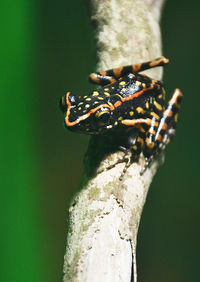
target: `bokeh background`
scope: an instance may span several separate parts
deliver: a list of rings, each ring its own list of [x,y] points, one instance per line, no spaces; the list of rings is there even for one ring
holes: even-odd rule
[[[76,191],[81,178],[82,168],[82,160],[88,144],[88,137],[72,133],[64,129],[62,116],[57,105],[59,99],[68,88],[79,94],[86,93],[94,87],[88,84],[87,77],[90,72],[95,70],[97,60],[93,30],[89,20],[87,6],[84,0],[68,1],[64,0],[52,1],[27,1],[23,0],[11,1],[3,0],[0,5],[1,21],[0,104],[1,143],[0,150],[0,219],[0,282],[61,282],[62,274],[63,258],[65,250],[67,205]],[[163,45],[163,54],[171,59],[170,65],[165,69],[164,78],[169,99],[174,87],[180,87],[185,95],[181,109],[176,137],[167,149],[165,163],[159,170],[152,184],[144,210],[139,232],[137,255],[139,282],[199,282],[200,227],[199,146],[200,130],[199,126],[200,102],[199,78],[200,44],[199,30],[200,26],[199,17],[200,2],[196,0],[189,1],[167,0],[162,21]]]

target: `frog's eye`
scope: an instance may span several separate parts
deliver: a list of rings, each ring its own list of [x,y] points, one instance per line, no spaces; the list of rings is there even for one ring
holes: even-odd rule
[[[105,125],[108,121],[110,117],[110,113],[109,110],[105,110],[105,111],[98,112],[96,115],[96,116],[98,120],[99,125],[101,126]]]
[[[104,113],[100,116],[98,118],[101,122],[105,124],[106,123],[108,122],[110,116],[109,113],[106,112]]]

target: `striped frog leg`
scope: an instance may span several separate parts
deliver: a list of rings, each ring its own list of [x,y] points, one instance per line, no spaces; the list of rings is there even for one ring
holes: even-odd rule
[[[173,94],[171,98],[168,103],[168,105],[165,111],[164,112],[159,124],[155,137],[155,142],[159,144],[161,150],[165,149],[166,146],[171,140],[175,134],[177,121],[178,119],[178,113],[180,106],[180,104],[183,98],[183,95],[180,89],[175,89]]]
[[[149,129],[146,136],[145,143],[145,148],[144,152],[145,156],[145,164],[140,173],[143,174],[147,167],[149,166],[153,159],[155,155],[156,155],[163,150],[164,150],[171,140],[175,134],[175,130],[178,117],[178,113],[181,101],[183,97],[183,95],[179,89],[175,89],[174,93],[173,93],[172,97],[168,103],[168,105],[161,118],[159,122],[159,124],[155,117],[152,120],[152,124]]]
[[[121,122],[125,125],[133,126],[138,128],[138,135],[133,146],[128,150],[131,151],[133,156],[138,156],[143,150],[145,155],[145,164],[141,171],[142,175],[146,169],[152,161],[155,155],[159,153],[160,151],[164,150],[166,146],[171,140],[175,134],[176,125],[178,118],[178,113],[183,95],[179,89],[175,89],[174,93],[173,93],[172,97],[168,103],[168,105],[161,118],[155,114],[150,118],[142,119],[143,118],[132,120],[125,120]],[[120,178],[122,178],[128,168],[132,162],[132,160],[127,158],[126,165]],[[148,126],[149,129],[147,130],[144,129],[144,126]],[[125,154],[126,157],[126,151]]]
[[[175,89],[174,93],[173,93],[172,97],[168,103],[167,107],[160,119],[159,118],[159,117],[154,116],[152,119],[152,123],[147,133],[146,139],[145,142],[146,152],[153,155],[159,152],[164,149],[165,149],[166,145],[170,142],[175,133],[176,124],[178,119],[178,113],[181,101],[183,97],[182,93],[179,89]]]
[[[122,67],[115,68],[104,71],[101,71],[96,73],[92,73],[89,75],[89,79],[92,83],[104,86],[113,83],[119,78],[129,73],[136,73],[152,68],[160,66],[164,66],[169,63],[169,59],[168,59],[163,56],[161,57],[147,62],[136,64],[130,65]]]

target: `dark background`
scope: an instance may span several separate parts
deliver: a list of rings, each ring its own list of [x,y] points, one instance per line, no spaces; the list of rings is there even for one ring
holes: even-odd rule
[[[93,87],[88,84],[87,77],[90,72],[94,71],[97,60],[93,32],[89,19],[86,5],[83,0],[69,1],[64,0],[52,1],[47,0],[35,1],[10,1],[2,0],[1,5],[1,61],[0,106],[1,110],[0,183],[1,187],[0,206],[1,227],[0,232],[0,281],[9,282],[44,282],[56,282],[61,280],[66,237],[66,222],[67,206],[81,179],[82,167],[82,160],[88,144],[88,137],[71,133],[63,128],[63,117],[57,106],[59,98],[69,89],[81,95],[88,93]],[[168,100],[174,88],[179,87],[183,91],[184,99],[181,109],[176,137],[167,149],[165,163],[159,170],[153,181],[144,210],[139,232],[137,255],[139,282],[193,282],[200,281],[199,274],[200,232],[199,219],[200,211],[199,198],[200,194],[199,185],[199,107],[200,103],[199,78],[200,41],[199,32],[199,1],[189,1],[167,0],[162,20],[163,54],[171,59],[171,63],[165,70],[164,77]]]

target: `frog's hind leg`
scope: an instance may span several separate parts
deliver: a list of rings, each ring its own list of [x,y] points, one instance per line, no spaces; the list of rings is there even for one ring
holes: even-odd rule
[[[145,142],[145,152],[149,155],[154,155],[165,148],[175,134],[176,125],[178,117],[178,113],[183,95],[179,89],[175,89],[171,99],[170,100],[166,109],[159,120],[157,116],[157,118],[152,116],[151,123],[151,124],[147,133],[146,139]]]
[[[115,68],[104,71],[101,71],[96,73],[92,73],[89,75],[89,79],[92,83],[97,84],[104,86],[113,83],[119,78],[129,73],[136,73],[152,68],[160,66],[164,66],[169,63],[169,59],[168,59],[163,56],[161,57],[147,62],[136,64],[130,65],[122,67]]]
[[[155,141],[159,146],[158,145],[159,150],[163,150],[166,146],[171,140],[175,134],[177,121],[178,119],[178,113],[180,106],[181,101],[183,97],[182,93],[179,89],[175,89],[174,93],[173,93],[172,97],[168,103],[168,105],[165,111],[164,112],[159,124],[155,137]]]
[[[164,150],[171,140],[175,134],[176,129],[176,125],[178,117],[178,113],[180,106],[181,101],[183,96],[180,90],[176,89],[173,94],[172,97],[168,103],[168,105],[162,116],[159,120],[154,117],[152,119],[152,123],[147,133],[145,141],[145,148],[144,152],[145,156],[145,165],[141,172],[141,174],[143,173],[150,164],[154,158],[154,156],[161,152],[163,150]]]
[[[150,123],[145,135],[144,140],[144,149],[143,151],[145,159],[145,162],[140,172],[141,175],[145,172],[147,168],[151,163],[153,159],[154,155],[153,153],[156,145],[155,141],[155,137],[156,131],[159,125],[159,116],[154,115],[150,120]]]

